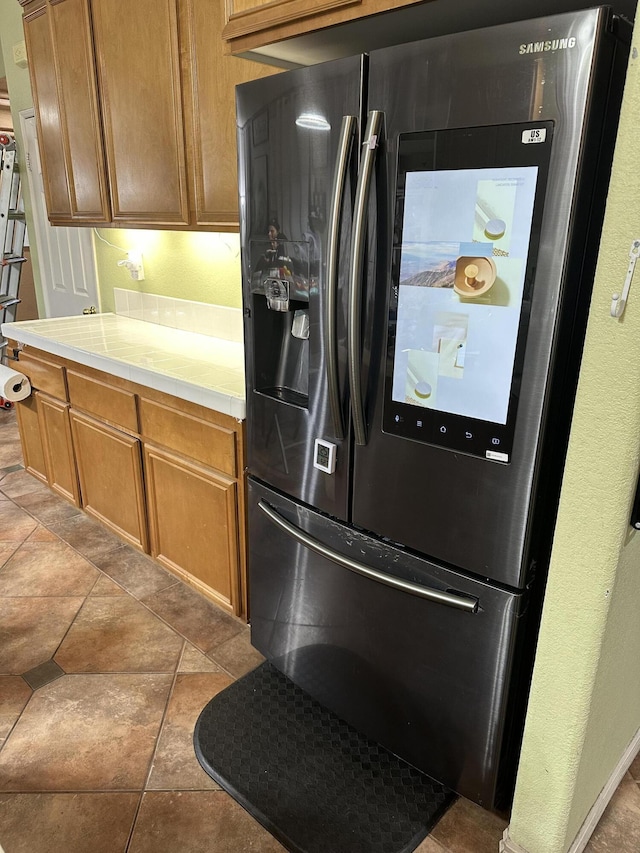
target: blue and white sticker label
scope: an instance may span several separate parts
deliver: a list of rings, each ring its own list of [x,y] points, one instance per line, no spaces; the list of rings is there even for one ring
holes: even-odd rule
[[[534,128],[522,132],[522,143],[525,144],[544,143],[546,139],[546,128]]]

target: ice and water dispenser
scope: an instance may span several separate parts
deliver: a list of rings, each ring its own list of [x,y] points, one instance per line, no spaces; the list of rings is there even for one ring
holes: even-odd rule
[[[255,388],[258,392],[297,406],[307,407],[309,379],[309,264],[306,244],[300,241],[268,241],[251,241],[251,256],[253,260],[251,283],[253,324],[254,330]]]

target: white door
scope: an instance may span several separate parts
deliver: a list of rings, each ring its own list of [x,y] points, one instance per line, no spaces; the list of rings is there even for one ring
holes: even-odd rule
[[[45,307],[45,318],[76,315],[93,306],[100,311],[92,229],[85,227],[68,227],[53,226],[48,222],[37,140],[34,110],[20,111],[20,118],[25,150],[22,158],[27,169],[21,168],[22,174],[26,172],[32,205],[35,234],[30,234],[30,242],[36,244],[40,277]]]

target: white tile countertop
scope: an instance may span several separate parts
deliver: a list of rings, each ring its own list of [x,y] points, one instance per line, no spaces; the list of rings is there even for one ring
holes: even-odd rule
[[[2,324],[1,330],[4,336],[47,352],[241,419],[245,419],[244,352],[242,343],[108,313]]]

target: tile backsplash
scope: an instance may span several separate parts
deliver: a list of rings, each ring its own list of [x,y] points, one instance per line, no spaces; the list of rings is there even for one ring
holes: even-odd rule
[[[127,317],[222,339],[242,343],[243,335],[242,309],[234,308],[134,291],[114,287],[115,313]]]

